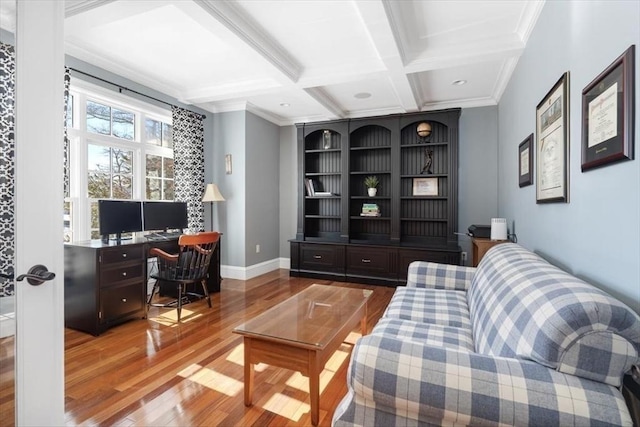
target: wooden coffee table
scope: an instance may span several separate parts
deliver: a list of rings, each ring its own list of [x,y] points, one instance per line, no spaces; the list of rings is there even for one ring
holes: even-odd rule
[[[328,360],[349,334],[359,323],[363,336],[367,331],[367,300],[373,291],[333,286],[314,284],[304,290],[247,322],[236,327],[232,332],[244,335],[244,371],[245,381],[244,398],[246,406],[250,406],[252,401],[254,378],[254,364],[262,363],[298,371],[309,378],[311,417],[313,425],[317,425],[319,418],[319,376]]]

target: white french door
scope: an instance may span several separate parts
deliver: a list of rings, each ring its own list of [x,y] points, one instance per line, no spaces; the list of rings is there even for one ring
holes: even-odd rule
[[[17,425],[64,425],[64,318],[63,215],[63,94],[64,50],[63,45],[64,1],[36,0],[17,0],[16,11],[15,162],[15,275],[25,274],[34,265],[42,264],[57,275],[54,279],[37,286],[29,284],[26,280],[15,282],[16,307],[15,369],[16,384],[15,399]]]

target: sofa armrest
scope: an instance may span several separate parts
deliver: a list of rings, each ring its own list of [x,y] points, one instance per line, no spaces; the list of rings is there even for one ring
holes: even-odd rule
[[[355,393],[357,401],[375,409],[411,419],[438,424],[485,425],[594,425],[633,425],[623,397],[619,390],[609,385],[557,372],[531,361],[492,357],[475,353],[400,340],[390,337],[369,335],[359,339],[354,348],[349,368],[348,385],[351,393]]]
[[[476,267],[468,267],[422,261],[414,261],[408,266],[407,286],[411,287],[440,289],[467,291],[476,270]]]

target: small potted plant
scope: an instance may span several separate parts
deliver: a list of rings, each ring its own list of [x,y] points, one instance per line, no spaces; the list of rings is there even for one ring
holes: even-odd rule
[[[368,190],[368,194],[370,197],[374,197],[376,195],[379,182],[378,178],[375,176],[367,176],[364,181],[364,183]]]

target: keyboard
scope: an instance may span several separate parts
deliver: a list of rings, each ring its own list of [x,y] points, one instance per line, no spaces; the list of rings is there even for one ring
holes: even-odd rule
[[[177,232],[156,232],[154,233],[150,233],[145,235],[145,238],[150,241],[158,241],[176,239],[183,233]]]

